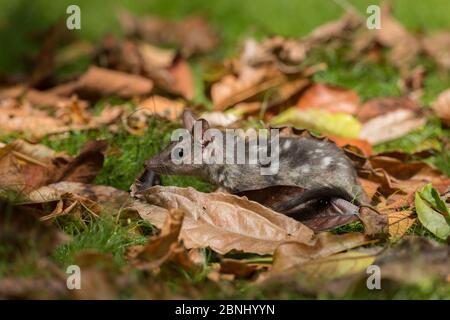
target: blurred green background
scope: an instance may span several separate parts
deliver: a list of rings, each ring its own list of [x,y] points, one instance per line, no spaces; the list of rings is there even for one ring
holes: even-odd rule
[[[234,50],[240,39],[250,35],[258,37],[275,34],[295,37],[304,35],[317,26],[341,15],[346,4],[350,4],[364,14],[368,5],[380,2],[375,0],[210,0],[127,0],[111,1],[87,0],[0,0],[0,73],[15,71],[24,71],[22,60],[25,56],[29,57],[36,53],[40,44],[33,36],[45,30],[62,17],[67,17],[66,11],[67,5],[74,4],[80,5],[82,30],[78,31],[83,39],[97,40],[105,33],[120,33],[116,16],[117,9],[122,7],[138,15],[155,15],[179,19],[190,14],[203,14],[217,28],[222,38],[221,54],[227,54]],[[410,29],[418,31],[442,28],[450,28],[450,0],[392,0],[395,16]]]

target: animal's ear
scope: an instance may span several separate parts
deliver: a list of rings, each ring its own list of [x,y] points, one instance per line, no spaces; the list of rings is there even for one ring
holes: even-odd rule
[[[204,135],[205,131],[209,129],[210,127],[210,126],[207,120],[206,120],[202,118],[198,120],[201,124],[202,131],[202,135]]]
[[[185,128],[188,130],[192,132],[193,127],[196,120],[197,120],[194,115],[190,110],[184,110],[182,118],[183,118],[183,123]]]
[[[205,136],[205,132],[210,128],[208,121],[204,119],[200,119],[195,122],[195,127],[193,132],[194,138],[197,137],[199,138],[202,145],[206,146],[210,141],[211,143],[211,139],[207,139]],[[195,130],[198,130],[199,127],[200,131],[198,133],[195,133]]]

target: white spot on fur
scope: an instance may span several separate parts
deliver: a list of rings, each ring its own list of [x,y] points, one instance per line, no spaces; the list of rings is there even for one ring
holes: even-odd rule
[[[289,149],[292,143],[290,140],[288,140],[284,142],[283,147],[285,149]]]
[[[332,163],[333,159],[332,157],[324,157],[321,162],[321,164],[323,167],[327,167],[328,166]]]
[[[300,169],[301,172],[304,173],[309,173],[311,170],[310,166],[306,165],[304,167],[303,165]]]

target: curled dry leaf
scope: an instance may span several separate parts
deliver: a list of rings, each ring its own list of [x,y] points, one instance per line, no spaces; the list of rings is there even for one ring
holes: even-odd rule
[[[319,234],[316,242],[313,247],[303,244],[290,242],[282,244],[278,247],[274,254],[274,260],[271,272],[284,272],[299,266],[308,261],[329,256],[343,251],[374,242],[373,240],[369,240],[366,236],[360,233],[351,233],[340,235],[336,235],[326,232]]]
[[[362,222],[364,226],[364,233],[370,236],[384,235],[388,233],[388,217],[375,211],[370,208],[366,207],[362,207],[359,211],[359,217]]]
[[[32,97],[33,95],[27,94],[25,99],[20,98],[0,100],[0,132],[5,133],[21,133],[34,140],[40,139],[47,135],[62,133],[72,130],[83,130],[92,129],[111,124],[119,118],[123,111],[123,107],[119,106],[106,106],[99,116],[94,116],[93,113],[85,109],[87,105],[74,96],[70,98],[65,98],[48,93],[43,93],[42,96],[52,96],[56,97],[54,102],[45,99],[41,100],[34,99],[29,101],[28,96]]]
[[[0,298],[3,299],[46,299],[54,299],[69,298],[69,293],[64,279],[43,277],[38,278],[10,277],[3,277],[0,280]]]
[[[103,165],[103,152],[108,144],[104,141],[91,141],[85,144],[77,157],[72,157],[62,154],[58,154],[52,150],[44,146],[30,144],[22,140],[17,140],[0,149],[0,172],[5,178],[0,182],[1,188],[21,191],[27,193],[41,186],[60,181],[90,182],[97,174]]]
[[[367,140],[357,139],[348,138],[332,136],[328,136],[328,139],[336,143],[336,145],[342,148],[344,148],[347,146],[352,146],[356,147],[360,150],[361,150],[365,157],[366,156],[370,156],[372,153],[372,146]]]
[[[414,215],[412,210],[403,210],[401,211],[393,211],[387,213],[388,221],[388,225],[389,223],[388,229],[389,235],[391,239],[396,239],[400,238],[404,236],[411,226],[413,226],[417,219]]]
[[[143,270],[156,271],[165,263],[170,262],[174,262],[187,270],[194,270],[200,268],[191,258],[186,249],[178,240],[182,225],[184,214],[182,210],[177,209],[173,209],[168,212],[167,218],[161,229],[161,233],[148,239],[147,243],[141,246],[128,247],[128,256],[131,261],[132,266]]]
[[[391,7],[387,2],[382,7],[383,27],[375,30],[375,36],[377,41],[383,46],[390,48],[391,50],[388,54],[389,61],[394,65],[400,68],[406,68],[414,62],[421,50],[420,42],[416,37],[405,29],[402,24],[393,17],[391,13]]]
[[[379,155],[372,156],[367,159],[352,153],[347,152],[347,154],[352,160],[360,178],[367,180],[378,185],[377,191],[382,195],[388,197],[397,193],[401,196],[412,194],[427,183],[432,182],[438,190],[446,190],[450,180],[446,177],[438,170],[429,164],[421,161],[410,161],[401,154],[391,153],[391,156]],[[399,156],[399,158],[395,158],[392,156]]]
[[[75,96],[70,98],[58,95],[54,93],[46,91],[42,91],[30,88],[20,85],[8,88],[0,90],[0,100],[7,99],[14,99],[19,100],[23,102],[27,102],[34,106],[42,106],[51,107],[55,109],[66,108],[71,106],[74,102],[75,99],[77,103],[81,108],[85,108],[89,105],[87,101],[77,99]]]
[[[143,135],[148,126],[148,120],[154,116],[158,116],[173,121],[179,118],[185,107],[185,103],[177,100],[171,100],[161,96],[155,95],[144,99],[137,103],[137,109],[127,116],[124,122],[125,127],[128,132],[135,135]]]
[[[420,110],[420,106],[414,101],[408,98],[400,97],[378,97],[369,100],[365,102],[359,110],[357,116],[360,121],[364,123],[372,119],[377,117],[386,115],[388,113],[402,109],[413,111],[418,113]]]
[[[34,138],[39,138],[49,133],[58,131],[65,127],[68,128],[62,120],[51,116],[45,111],[34,108],[28,103],[20,103],[14,100],[3,100],[0,104],[0,133],[4,134],[19,133],[23,133]]]
[[[132,35],[136,35],[141,38],[152,43],[178,46],[182,52],[183,56],[188,57],[195,54],[207,53],[215,48],[218,43],[218,36],[211,26],[201,17],[197,16],[192,16],[180,21],[170,21],[162,18],[147,16],[139,19],[124,10],[119,11],[119,20],[125,33]]]
[[[423,37],[422,43],[425,53],[429,55],[437,64],[446,70],[450,70],[450,32],[446,31],[439,31]]]
[[[340,18],[336,20],[322,25],[318,27],[305,37],[305,41],[309,47],[313,46],[317,46],[333,40],[340,40],[349,38],[357,28],[361,25],[363,21],[356,13],[351,11],[346,11]]]
[[[222,110],[255,97],[259,97],[263,92],[267,92],[270,88],[270,93],[267,97],[267,109],[286,101],[305,88],[309,82],[307,78],[306,72],[300,73],[301,70],[295,65],[297,76],[287,77],[285,68],[280,68],[280,59],[272,50],[271,45],[266,48],[266,43],[260,44],[253,39],[249,39],[245,43],[240,57],[234,61],[233,70],[219,81],[215,82],[211,87],[210,95],[214,105],[214,110]]]
[[[389,141],[400,137],[424,125],[426,121],[425,117],[421,114],[420,106],[412,100],[407,98],[389,97],[380,97],[367,101],[361,108],[358,113],[358,118],[364,123],[361,130],[359,137],[368,141],[373,144]]]
[[[190,188],[166,187],[156,186],[143,191],[140,195],[146,202],[136,200],[128,209],[138,211],[142,218],[161,228],[167,216],[170,209],[182,209],[186,214],[180,236],[187,248],[194,248],[211,247],[214,251],[223,254],[233,250],[262,254],[271,254],[279,244],[286,241],[291,241],[309,244],[313,242],[313,231],[297,221],[269,209],[259,204],[237,196],[221,193],[202,193]]]
[[[2,198],[0,198],[0,242],[3,244],[10,244],[14,250],[9,250],[7,245],[2,253],[2,259],[6,259],[12,263],[16,258],[20,259],[21,255],[27,253],[48,255],[57,247],[69,239],[67,235],[59,230],[56,226],[43,222],[38,219],[45,213],[37,208],[24,205],[10,203]]]
[[[78,80],[52,88],[49,92],[64,96],[76,93],[82,96],[98,98],[108,96],[116,96],[124,98],[131,98],[137,96],[149,95],[153,87],[153,82],[149,79],[140,76],[112,70],[91,66],[86,73],[81,76]]]
[[[395,246],[390,247],[377,258],[375,264],[380,266],[382,281],[389,280],[402,284],[423,284],[434,280],[443,281],[448,277],[450,261],[450,251],[447,245],[440,244],[435,241],[423,237],[413,236],[406,236]]]
[[[291,283],[293,281],[308,292],[313,291],[322,290],[322,286],[332,280],[345,277],[362,272],[375,260],[375,256],[372,252],[354,251],[341,252],[354,248],[375,242],[367,239],[364,235],[357,233],[352,233],[341,235],[336,235],[324,233],[319,235],[315,246],[311,247],[305,246],[300,244],[288,243],[283,244],[278,247],[274,255],[274,261],[272,269],[259,278],[260,285],[268,285],[271,283],[287,282]]]
[[[447,89],[441,93],[433,104],[432,106],[434,111],[439,118],[443,120],[446,125],[450,126],[450,89]]]
[[[389,141],[403,136],[425,125],[426,120],[423,116],[419,116],[411,110],[400,109],[372,119],[368,121],[362,126],[359,138],[364,139],[373,144]]]
[[[119,190],[110,186],[100,185],[94,185],[77,182],[62,181],[45,186],[33,191],[27,195],[27,198],[34,202],[41,202],[56,201],[60,199],[62,195],[68,193],[85,198],[97,203],[103,207],[109,207],[118,210],[131,199],[128,193],[122,190]]]
[[[341,112],[351,114],[356,114],[359,104],[359,97],[354,91],[330,85],[318,83],[313,85],[304,92],[298,101],[296,106],[300,109],[317,108],[332,112]]]

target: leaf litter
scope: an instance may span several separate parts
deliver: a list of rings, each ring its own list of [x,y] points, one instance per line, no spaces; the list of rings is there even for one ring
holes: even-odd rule
[[[236,279],[244,279],[261,290],[278,283],[296,284],[296,290],[309,295],[325,292],[340,296],[361,283],[368,265],[380,264],[383,278],[401,284],[417,283],[431,278],[449,282],[448,239],[450,234],[448,198],[450,179],[420,156],[402,152],[376,153],[376,145],[403,137],[427,124],[430,118],[437,117],[448,127],[450,106],[448,89],[442,92],[427,109],[420,101],[427,70],[417,63],[425,56],[444,69],[448,69],[448,31],[420,34],[411,33],[395,19],[389,7],[383,6],[385,27],[374,32],[365,28],[360,17],[350,11],[336,21],[322,25],[303,38],[272,37],[260,40],[246,39],[236,55],[216,64],[217,71],[205,62],[202,88],[198,88],[191,63],[218,48],[220,37],[204,18],[195,16],[176,22],[157,17],[135,17],[122,9],[118,14],[126,38],[106,36],[96,45],[76,40],[60,48],[57,27],[49,30],[33,70],[23,82],[10,83],[0,88],[0,135],[15,134],[22,138],[0,144],[1,206],[0,238],[9,248],[4,252],[14,267],[30,250],[41,258],[37,264],[47,266],[50,272],[32,279],[9,276],[0,278],[0,297],[105,299],[118,297],[128,287],[140,298],[197,297],[201,292],[195,283],[183,283],[179,297],[166,287],[166,279],[180,279],[180,270],[200,279],[208,286],[228,292]],[[130,193],[108,186],[91,184],[104,165],[107,141],[87,141],[76,157],[53,150],[39,143],[43,138],[75,131],[107,129],[112,132],[122,130],[132,135],[144,135],[150,118],[157,117],[177,123],[186,108],[195,110],[216,127],[250,127],[257,122],[273,126],[290,125],[281,131],[292,137],[329,140],[344,150],[352,161],[369,202],[364,206],[336,197],[309,211],[288,207],[289,201],[307,190],[297,187],[276,185],[265,189],[232,194],[218,190],[207,193],[188,187],[162,186],[154,173],[146,172],[150,185],[134,184]],[[88,285],[78,292],[67,292],[60,266],[48,257],[55,247],[72,240],[60,229],[75,223],[86,230],[95,220],[110,217],[118,226],[146,222],[153,226],[151,233],[143,227],[126,232],[134,242],[126,247],[124,264],[118,266],[109,254],[88,250],[81,251],[74,259],[82,266]],[[335,50],[351,47],[350,60],[363,59],[377,63],[383,58],[402,74],[400,86],[402,97],[387,96],[362,99],[354,89],[316,81],[315,75],[327,69],[326,63],[308,60],[317,49]],[[59,80],[54,70],[81,57],[89,58],[90,68]],[[410,235],[412,229],[419,224],[441,242]],[[354,222],[362,224],[363,232],[337,232]],[[210,102],[210,108],[197,104],[196,95],[200,89]],[[106,102],[99,114],[93,106],[111,97],[122,99],[120,103]],[[131,276],[133,269],[144,273],[140,282]]]

